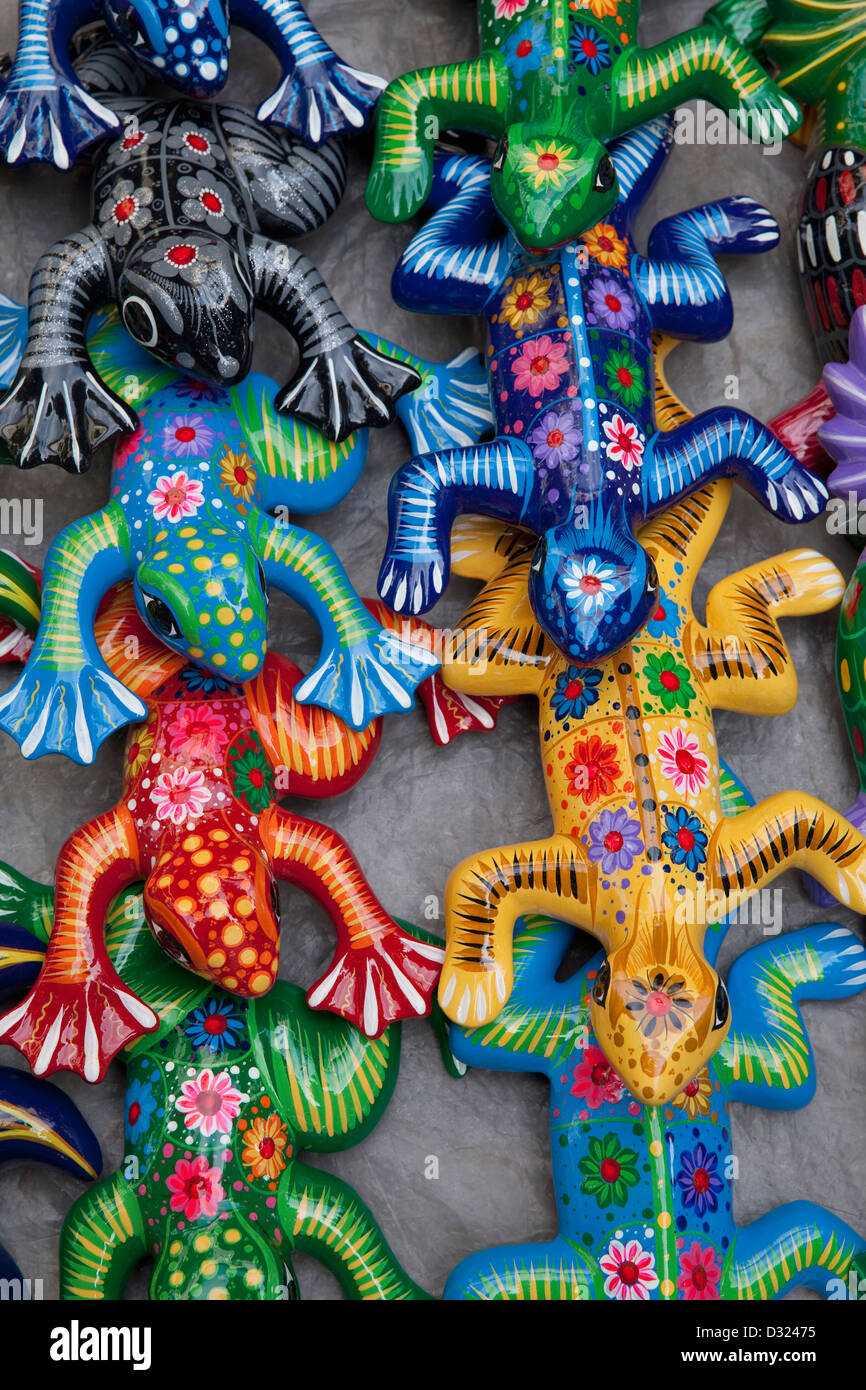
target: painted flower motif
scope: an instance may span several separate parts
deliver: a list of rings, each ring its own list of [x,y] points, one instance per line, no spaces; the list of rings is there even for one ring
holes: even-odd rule
[[[613,1206],[625,1207],[629,1197],[629,1190],[639,1182],[638,1157],[636,1152],[621,1145],[615,1134],[608,1133],[602,1138],[591,1136],[588,1142],[588,1152],[579,1162],[578,1166],[584,1177],[580,1191],[593,1198],[601,1209]]]
[[[718,1194],[724,1189],[724,1182],[718,1171],[718,1155],[708,1150],[702,1142],[698,1142],[693,1151],[684,1151],[681,1156],[681,1167],[676,1179],[684,1207],[694,1210],[700,1220],[707,1212],[714,1213],[718,1207]]]
[[[185,376],[178,381],[172,384],[174,393],[183,399],[213,403],[219,401],[225,393],[225,389],[214,383]]]
[[[546,390],[558,389],[560,378],[568,372],[569,368],[566,356],[567,346],[564,340],[555,341],[545,334],[539,337],[524,344],[520,353],[513,358],[510,365],[514,378],[515,389],[528,392],[532,398],[538,397]]]
[[[644,440],[636,424],[626,420],[617,412],[611,419],[602,421],[603,430],[608,442],[604,446],[609,459],[614,462],[621,462],[628,473],[634,468],[640,466],[644,451]]]
[[[127,1088],[125,1100],[126,1107],[125,1122],[125,1130],[131,1140],[137,1140],[148,1127],[156,1109],[156,1101],[151,1085],[136,1077]]]
[[[616,567],[612,564],[603,562],[598,556],[590,555],[583,560],[574,559],[568,562],[562,573],[562,582],[569,606],[585,617],[591,617],[604,611],[623,590],[623,582],[618,578]]]
[[[682,979],[657,972],[651,976],[647,973],[644,979],[632,978],[628,982],[631,997],[626,1004],[626,1009],[644,1037],[649,1038],[671,1032],[680,1032],[688,1023],[693,1004],[693,1000]]]
[[[232,1086],[229,1071],[214,1073],[208,1068],[197,1076],[183,1083],[181,1096],[175,1101],[176,1109],[184,1115],[186,1129],[198,1130],[203,1136],[209,1136],[217,1132],[224,1134],[230,1133],[244,1096]]]
[[[193,1221],[202,1217],[213,1218],[226,1195],[221,1181],[222,1172],[219,1168],[210,1166],[207,1157],[199,1156],[191,1160],[179,1159],[173,1173],[166,1177],[166,1188],[171,1193],[170,1208],[173,1212],[181,1212],[187,1220]]]
[[[110,157],[114,163],[126,163],[122,156],[128,156],[135,152],[142,155],[149,145],[158,141],[160,137],[157,121],[139,123],[137,118],[132,116],[125,122],[124,133],[113,150]]]
[[[242,1042],[245,1023],[230,1000],[211,998],[191,1014],[184,1030],[194,1048],[207,1048],[213,1055],[238,1047]]]
[[[664,709],[669,712],[677,708],[687,709],[695,696],[688,667],[684,664],[677,661],[673,653],[669,652],[648,653],[644,673],[650,693],[661,701]]]
[[[230,190],[225,184],[200,170],[195,176],[183,176],[178,181],[178,191],[183,199],[181,212],[193,222],[206,225],[215,233],[224,234],[232,224],[237,222],[237,216]]]
[[[219,144],[214,133],[191,121],[185,121],[169,132],[166,143],[168,148],[205,167],[214,168],[216,161],[214,150],[219,148]]]
[[[551,697],[551,706],[556,717],[561,720],[581,718],[586,711],[599,700],[598,687],[604,674],[600,668],[586,668],[569,665],[557,678],[554,691]]]
[[[588,852],[590,861],[600,863],[602,874],[611,874],[617,870],[628,871],[634,860],[642,854],[644,849],[639,821],[629,819],[625,807],[614,810],[606,809],[602,810],[597,820],[591,823],[588,830],[590,844]]]
[[[155,736],[153,728],[148,723],[132,727],[126,747],[126,776],[131,779],[137,777],[149,760],[154,746]]]
[[[509,20],[513,19],[515,15],[523,11],[528,6],[528,0],[496,0],[494,11],[494,17],[497,19],[504,19]]]
[[[662,835],[662,842],[669,851],[673,862],[679,865],[683,864],[692,872],[696,871],[706,862],[708,837],[698,817],[684,807],[679,807],[673,812],[665,812],[665,830]]]
[[[626,331],[636,320],[636,311],[633,297],[611,277],[602,276],[593,282],[588,293],[588,312],[594,321],[606,327],[619,331]]]
[[[621,0],[574,0],[574,8],[588,8],[597,19],[616,15],[620,7]]]
[[[228,450],[220,461],[220,481],[235,498],[247,501],[253,496],[257,482],[256,470],[248,456],[243,452],[238,453]]]
[[[243,1137],[242,1161],[254,1179],[275,1179],[286,1166],[286,1151],[288,1140],[286,1127],[276,1114],[271,1113],[265,1116],[257,1116],[249,1126]]]
[[[182,754],[194,758],[212,758],[226,743],[226,721],[224,716],[211,709],[205,704],[190,706],[181,706],[175,718],[167,729],[170,740],[169,752],[174,755]]]
[[[574,459],[578,452],[582,437],[582,431],[576,423],[574,414],[570,411],[559,412],[552,410],[545,413],[540,421],[527,437],[535,458],[549,467],[555,468]]]
[[[646,1301],[651,1291],[658,1287],[659,1281],[655,1269],[655,1258],[653,1253],[645,1250],[637,1240],[621,1241],[614,1239],[610,1243],[606,1252],[600,1259],[599,1264],[606,1277],[604,1291],[608,1298],[624,1301]]]
[[[660,737],[657,749],[662,775],[672,783],[677,794],[693,799],[708,783],[710,762],[701,751],[697,737],[676,726],[672,731],[665,731]]]
[[[610,45],[606,38],[591,26],[580,24],[574,26],[569,42],[573,59],[578,65],[585,66],[593,76],[601,71],[611,65]]]
[[[674,640],[679,637],[680,625],[680,611],[679,606],[674,600],[667,596],[661,596],[655,614],[647,621],[647,627],[651,636],[655,638],[666,636]]]
[[[499,316],[515,331],[536,323],[543,312],[549,309],[551,301],[549,295],[551,280],[534,271],[530,276],[516,279],[508,293],[503,298]]]
[[[644,370],[630,351],[626,348],[615,348],[609,354],[604,365],[604,371],[609,391],[615,396],[628,408],[633,409],[641,404],[646,395],[646,378]]]
[[[581,797],[587,806],[613,792],[622,774],[622,769],[618,761],[616,744],[603,742],[599,735],[593,734],[585,738],[576,740],[573,749],[572,760],[565,768],[569,791],[574,795]]]
[[[182,669],[178,677],[189,691],[205,694],[213,694],[227,692],[231,692],[235,687],[224,678],[195,666],[191,665]]]
[[[680,1271],[676,1287],[687,1301],[707,1301],[720,1299],[719,1287],[722,1271],[716,1260],[716,1251],[711,1247],[702,1248],[697,1242],[693,1242],[689,1250],[682,1250],[679,1263]]]
[[[221,270],[221,260],[219,248],[203,244],[191,230],[187,237],[179,238],[177,231],[166,237],[162,237],[152,245],[147,245],[141,254],[144,265],[155,268],[162,279],[178,279],[192,286],[199,286],[212,272]]]
[[[204,502],[204,497],[201,483],[188,477],[185,471],[159,477],[154,488],[147,497],[147,502],[153,509],[154,519],[158,521],[165,520],[175,522],[195,515]]]
[[[544,60],[551,53],[551,46],[545,35],[544,25],[527,19],[521,23],[517,30],[509,37],[502,49],[504,61],[516,78],[521,79],[528,73],[539,70]]]
[[[145,187],[137,187],[130,179],[120,179],[115,182],[108,197],[103,203],[99,211],[100,232],[104,237],[112,239],[117,245],[124,246],[129,243],[133,230],[144,230],[152,221],[151,205],[153,198],[153,191]]]
[[[153,796],[156,817],[161,820],[169,820],[177,826],[199,815],[210,798],[210,790],[205,786],[203,773],[199,770],[192,770],[180,765],[172,771],[161,774],[154,787]]]
[[[216,437],[216,432],[199,413],[173,416],[163,428],[162,435],[162,447],[165,453],[173,457],[182,459],[206,457],[211,451]]]
[[[546,141],[532,141],[532,147],[523,155],[520,170],[523,175],[533,178],[535,189],[550,188],[557,189],[577,167],[577,162],[568,145],[552,140]]]
[[[683,1109],[691,1120],[710,1113],[713,1091],[713,1086],[708,1067],[704,1067],[683,1089],[671,1102],[674,1107]]]
[[[601,1050],[594,1046],[586,1046],[583,1051],[581,1063],[574,1069],[574,1077],[570,1093],[584,1102],[587,1108],[595,1110],[604,1105],[613,1105],[619,1102],[623,1094],[624,1084]]]
[[[621,239],[612,225],[600,223],[583,234],[582,239],[588,254],[600,264],[622,270],[626,267],[628,260],[628,249],[626,243]]]
[[[245,801],[254,812],[263,812],[271,804],[273,775],[271,767],[262,748],[250,747],[231,760],[231,771],[232,789],[237,797]]]

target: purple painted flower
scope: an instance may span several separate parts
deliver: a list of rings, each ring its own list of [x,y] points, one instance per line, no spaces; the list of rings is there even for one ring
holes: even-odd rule
[[[574,414],[570,411],[559,412],[551,409],[545,413],[528,436],[528,440],[536,459],[552,467],[556,467],[575,458],[581,442],[582,435],[580,427],[576,424]]]
[[[596,279],[589,290],[589,309],[594,318],[600,323],[609,328],[621,331],[627,330],[637,317],[634,302],[630,294],[614,278],[602,276]]]
[[[173,415],[163,427],[162,446],[165,453],[176,458],[196,458],[205,457],[210,451],[217,435],[201,414]]]
[[[706,1212],[714,1213],[718,1206],[718,1194],[723,1190],[724,1184],[718,1172],[718,1155],[706,1149],[703,1143],[698,1142],[693,1151],[683,1151],[681,1158],[681,1167],[676,1179],[685,1208],[693,1208],[698,1218],[702,1218]]]
[[[624,807],[614,810],[604,809],[589,827],[589,859],[594,862],[600,862],[602,873],[609,874],[618,869],[628,871],[634,859],[644,852],[639,822],[630,819]]]

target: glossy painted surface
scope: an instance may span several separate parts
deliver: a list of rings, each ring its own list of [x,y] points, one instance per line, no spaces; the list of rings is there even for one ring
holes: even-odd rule
[[[381,98],[377,121],[376,150],[366,198],[372,214],[387,221],[402,221],[420,211],[432,187],[434,142],[439,129],[460,128],[499,138],[491,179],[491,192],[499,215],[523,247],[536,251],[564,244],[606,217],[616,204],[619,190],[605,143],[697,96],[707,97],[725,110],[740,110],[759,139],[771,139],[797,128],[799,109],[735,41],[706,27],[688,31],[649,50],[637,47],[638,0],[572,5],[562,0],[479,0],[480,57],[473,62],[445,65],[409,73],[391,83]]]
[[[815,1065],[799,1001],[841,999],[866,987],[866,950],[853,932],[832,922],[811,926],[753,947],[738,958],[727,975],[734,1025],[717,1053],[686,1087],[661,1109],[637,1104],[598,1046],[590,1018],[592,994],[605,960],[599,953],[562,983],[555,976],[572,940],[572,929],[548,918],[528,918],[517,923],[515,990],[498,1020],[473,1032],[452,1028],[453,1051],[470,1067],[543,1074],[550,1082],[550,1145],[560,1231],[551,1242],[504,1246],[469,1256],[450,1274],[445,1299],[671,1301],[766,1300],[803,1286],[836,1297],[854,1263],[862,1270],[866,1241],[845,1222],[812,1202],[791,1201],[739,1229],[733,1215],[736,1163],[730,1130],[730,1101],[788,1110],[808,1104],[816,1089]],[[729,777],[724,812],[732,816],[749,803]],[[707,942],[707,955],[714,959],[726,930],[717,924]]]
[[[492,216],[486,160],[438,156],[431,221],[411,242],[394,276],[393,293],[402,306],[422,311],[483,313],[488,341],[487,360],[495,436],[491,443],[418,455],[396,472],[389,495],[389,541],[380,573],[379,594],[399,612],[421,613],[434,604],[449,580],[450,526],[459,511],[497,517],[531,529],[539,537],[530,575],[530,599],[537,621],[563,654],[580,664],[598,661],[637,634],[658,601],[658,579],[634,530],[713,476],[736,476],[774,512],[795,523],[814,518],[823,507],[827,491],[760,422],[733,407],[715,407],[666,435],[656,428],[652,384],[652,333],[713,341],[729,332],[733,308],[717,255],[761,253],[777,244],[778,230],[769,212],[749,198],[727,198],[663,220],[651,231],[648,256],[638,255],[632,234],[637,213],[671,148],[671,125],[658,119],[623,139],[611,150],[621,199],[606,221],[550,257],[528,257],[511,238],[487,239]]]
[[[281,63],[282,73],[278,87],[264,100],[257,113],[261,121],[287,128],[314,146],[333,135],[362,128],[369,120],[383,80],[344,64],[318,34],[298,0],[110,0],[19,0],[19,41],[16,59],[0,89],[0,154],[12,164],[46,160],[66,170],[87,147],[119,127],[116,113],[95,99],[76,78],[71,56],[76,29],[92,19],[102,18],[129,55],[150,76],[200,98],[211,97],[223,88],[229,71],[230,23],[249,29],[266,43]]]

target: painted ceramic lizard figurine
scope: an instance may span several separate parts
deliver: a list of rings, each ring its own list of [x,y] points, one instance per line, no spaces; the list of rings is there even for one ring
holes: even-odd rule
[[[787,134],[799,125],[799,109],[779,90],[746,49],[711,25],[692,29],[649,50],[637,47],[639,0],[587,5],[567,0],[479,0],[480,58],[469,62],[442,65],[404,75],[388,85],[378,107],[375,157],[366,195],[372,215],[387,221],[403,221],[420,211],[432,189],[434,144],[441,129],[474,130],[499,141],[490,178],[491,195],[501,219],[526,250],[543,250],[567,243],[607,217],[617,203],[619,169],[611,162],[606,143],[696,97],[706,97],[725,111],[738,111],[758,138],[767,142]]]
[[[299,1297],[292,1252],[309,1253],[334,1273],[350,1299],[420,1299],[429,1297],[402,1270],[366,1204],[351,1187],[327,1171],[304,1164],[300,1149],[326,1154],[358,1143],[379,1122],[397,1080],[401,1028],[394,1024],[377,1040],[368,1039],[344,1021],[311,1012],[297,986],[280,981],[265,1001],[236,999],[180,969],[158,950],[143,921],[141,894],[126,893],[113,904],[109,929],[112,954],[130,988],[148,1000],[159,1020],[157,1031],[128,1049],[123,1169],[97,1182],[67,1215],[61,1246],[61,1297],[68,1299],[120,1299],[132,1268],[149,1258],[154,1261],[149,1294],[154,1299],[283,1299]],[[51,929],[52,893],[0,864],[3,917],[31,921],[37,948]],[[454,1076],[463,1072],[441,1037],[443,1060]]]
[[[86,333],[91,313],[116,301],[132,337],[163,361],[229,387],[241,382],[250,369],[256,305],[280,322],[296,338],[300,359],[295,375],[276,400],[276,410],[305,418],[338,442],[359,426],[388,424],[401,394],[419,384],[412,367],[381,354],[347,322],[309,259],[284,240],[319,228],[336,208],[346,184],[346,155],[339,140],[314,151],[290,135],[259,125],[251,111],[232,105],[107,96],[123,129],[96,150],[92,178],[93,222],[46,251],[31,278],[29,332],[19,371],[0,404],[0,434],[21,466],[52,462],[76,472],[86,470],[95,449],[119,432],[137,428],[135,413],[99,379],[87,354]],[[77,67],[82,78],[100,81],[99,41]]]
[[[470,857],[453,871],[446,890],[446,954],[439,999],[450,1018],[472,1027],[496,1018],[512,992],[512,927],[522,912],[546,911],[595,935],[608,958],[593,991],[592,1023],[602,1049],[642,1105],[666,1104],[702,1068],[723,1042],[730,1020],[726,991],[702,950],[706,927],[790,867],[806,868],[856,911],[866,906],[866,839],[826,804],[804,792],[783,792],[728,820],[722,811],[712,708],[776,715],[793,706],[797,683],[777,621],[782,617],[826,611],[837,603],[844,585],[837,569],[814,551],[798,550],[746,568],[713,586],[702,625],[691,612],[692,585],[726,512],[731,484],[704,487],[641,532],[661,578],[659,606],[639,637],[597,666],[578,668],[555,650],[535,624],[526,596],[534,541],[486,523],[460,526],[461,572],[489,581],[463,622],[470,657],[462,659],[458,641],[442,672],[447,683],[473,694],[533,693],[540,702],[540,745],[554,829],[550,838],[495,849]]]
[[[734,1223],[729,1104],[735,1102],[793,1111],[809,1103],[816,1089],[815,1066],[800,1000],[839,999],[862,992],[866,984],[866,950],[853,932],[833,923],[810,926],[753,947],[738,958],[727,975],[734,1024],[717,1053],[664,1109],[638,1105],[597,1046],[590,1019],[592,995],[605,962],[599,953],[564,982],[555,977],[573,936],[571,927],[538,916],[518,922],[513,995],[495,1023],[472,1032],[452,1029],[454,1054],[475,1068],[543,1074],[550,1082],[550,1141],[560,1233],[548,1242],[497,1247],[468,1257],[450,1274],[445,1299],[671,1301],[768,1300],[802,1287],[845,1298],[848,1272],[866,1270],[866,1240],[832,1212],[807,1201],[791,1201],[741,1228]],[[723,814],[740,814],[749,802],[723,773]],[[718,926],[708,934],[707,956],[714,961],[726,929]]]
[[[394,1020],[428,1013],[444,952],[405,933],[379,903],[343,837],[320,823],[279,806],[286,794],[319,799],[340,794],[361,779],[379,748],[381,719],[356,735],[334,716],[302,707],[293,696],[302,673],[291,662],[269,654],[258,680],[239,687],[190,667],[151,637],[140,621],[128,585],[112,593],[97,622],[97,636],[107,664],[148,702],[148,720],[131,730],[127,746],[122,797],[117,806],[73,832],[57,861],[55,925],[42,973],[25,999],[0,1020],[0,1040],[18,1047],[38,1075],[69,1068],[95,1083],[120,1048],[156,1025],[156,1016],[111,967],[104,934],[107,906],[121,887],[144,879],[144,908],[156,940],[176,962],[241,997],[260,997],[275,985],[280,959],[279,879],[293,882],[316,899],[330,915],[339,939],[334,959],[308,993],[308,1004],[340,1014],[375,1038]],[[431,728],[438,742],[495,722],[497,707],[426,692]],[[0,556],[0,590],[4,611],[15,617],[14,599],[32,594],[31,576],[10,557]],[[416,622],[415,640],[434,643],[434,631]],[[392,620],[382,605],[373,605],[381,621]]]
[[[118,114],[90,94],[74,70],[72,58],[76,31],[90,20],[104,19],[114,36],[146,73],[196,97],[212,97],[222,89],[229,71],[230,22],[252,31],[268,45],[283,67],[279,86],[258,108],[258,121],[286,127],[309,144],[317,145],[333,135],[364,127],[385,81],[344,64],[319,35],[297,0],[120,0],[19,0],[19,50],[0,91],[0,153],[11,165],[40,160],[66,170],[90,144],[120,129]]]
[[[56,751],[88,764],[108,733],[146,714],[140,698],[108,671],[93,638],[93,617],[101,597],[114,582],[133,575],[138,609],[154,634],[175,651],[228,682],[242,682],[257,676],[266,652],[268,587],[288,593],[312,614],[322,629],[323,646],[318,665],[297,688],[296,699],[332,709],[356,729],[364,729],[377,714],[411,709],[415,686],[437,668],[436,658],[393,628],[385,629],[360,602],[335,552],[326,542],[285,518],[322,511],[338,502],[356,482],[366,457],[366,433],[337,446],[274,408],[275,383],[255,373],[237,388],[217,388],[162,366],[132,342],[111,314],[90,338],[90,352],[115,391],[138,403],[141,426],[115,450],[110,502],[103,509],[63,529],[48,552],[45,577],[44,617],[34,650],[18,683],[0,699],[0,724],[30,757]],[[420,369],[421,388],[397,408],[415,447],[480,437],[489,419],[486,385],[475,352],[469,352],[440,367],[411,359]]]
[[[728,198],[663,220],[650,235],[648,257],[636,253],[632,233],[636,214],[671,147],[671,123],[659,119],[624,138],[611,151],[620,199],[607,221],[547,259],[523,256],[510,239],[485,240],[492,214],[487,164],[483,159],[439,156],[431,201],[438,210],[409,246],[394,276],[393,295],[403,307],[436,312],[484,313],[488,340],[488,367],[495,436],[491,443],[415,456],[395,473],[389,499],[389,540],[379,579],[379,594],[398,612],[422,613],[436,601],[449,579],[449,532],[457,512],[483,513],[527,527],[540,536],[530,574],[530,599],[537,621],[561,651],[579,662],[594,662],[632,638],[658,603],[658,578],[634,530],[712,477],[735,475],[768,507],[791,522],[810,520],[823,508],[827,491],[756,419],[733,407],[716,407],[665,435],[657,432],[653,405],[651,331],[712,341],[728,332],[733,318],[729,292],[714,257],[722,253],[754,254],[777,244],[778,230],[772,216],[749,198]]]

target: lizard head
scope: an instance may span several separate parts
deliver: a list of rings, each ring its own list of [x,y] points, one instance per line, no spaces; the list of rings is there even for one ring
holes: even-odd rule
[[[717,973],[679,930],[670,931],[662,914],[653,925],[642,926],[620,947],[609,954],[593,982],[591,1007],[592,1023],[603,1051],[637,1101],[654,1106],[669,1103],[709,1061],[725,1038],[729,1026],[730,1010],[727,992]]]
[[[117,298],[126,328],[139,344],[171,365],[229,386],[239,383],[249,372],[251,363],[254,292],[245,258],[221,236],[192,232],[145,239],[130,255],[119,277]]]
[[[264,568],[254,548],[238,535],[233,536],[221,528],[184,524],[185,515],[194,516],[195,507],[184,513],[184,500],[193,501],[201,486],[181,469],[156,478],[152,498],[156,498],[154,516],[177,523],[155,533],[152,550],[142,559],[135,576],[134,589],[137,609],[153,633],[169,647],[231,682],[242,683],[256,677],[267,649],[267,589]]]
[[[253,998],[269,991],[276,978],[279,963],[280,915],[278,888],[269,864],[260,849],[238,832],[230,815],[199,816],[192,831],[180,833],[158,859],[144,886],[144,910],[155,940],[168,955],[191,970],[231,992]]]
[[[604,144],[588,134],[578,141],[555,125],[536,121],[511,125],[499,141],[491,171],[491,195],[500,216],[522,246],[529,251],[545,251],[572,240],[606,217],[618,199],[619,193],[615,170]]]
[[[536,546],[530,571],[529,596],[536,619],[559,649],[578,664],[598,661],[633,638],[657,606],[659,592],[658,577],[653,560],[628,531],[608,529],[600,542],[570,523],[548,530]]]
[[[230,36],[226,0],[187,0],[171,5],[157,5],[151,0],[104,0],[105,17],[113,34],[151,74],[192,95],[203,98],[217,95],[227,79]]]

